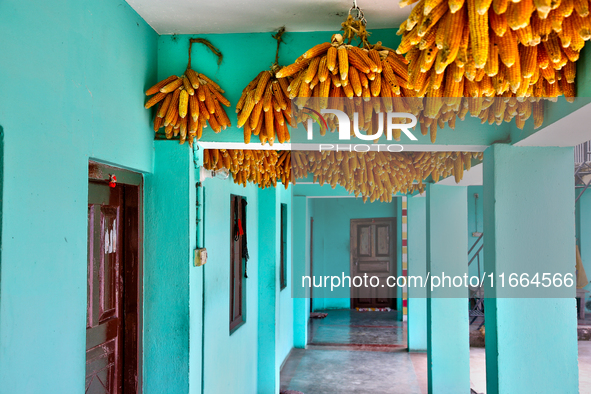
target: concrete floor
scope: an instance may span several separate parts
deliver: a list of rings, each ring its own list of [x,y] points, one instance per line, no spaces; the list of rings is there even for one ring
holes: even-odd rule
[[[281,390],[299,390],[305,394],[338,393],[342,394],[357,393],[396,394],[427,394],[427,353],[408,353],[406,349],[406,324],[398,321],[396,312],[360,312],[348,310],[330,310],[326,319],[312,319],[309,332],[309,344],[307,349],[294,349],[286,361],[281,373]],[[470,348],[470,368],[471,386],[477,393],[486,393],[485,348]],[[581,394],[591,394],[591,341],[579,341],[579,377]]]

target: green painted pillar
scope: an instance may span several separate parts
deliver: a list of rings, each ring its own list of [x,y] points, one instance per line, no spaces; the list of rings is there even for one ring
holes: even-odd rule
[[[307,344],[308,323],[310,306],[310,292],[301,286],[301,278],[306,275],[310,275],[309,264],[310,236],[310,218],[308,210],[308,202],[306,196],[292,196],[292,203],[292,274],[289,276],[292,280],[292,293],[294,305],[293,315],[294,348],[298,348],[305,349]]]
[[[426,222],[426,198],[422,197],[409,197],[407,201],[408,211],[408,278],[413,277],[417,277],[426,278],[427,272],[426,239],[427,235]],[[415,286],[408,286],[408,321],[407,338],[409,351],[414,352],[422,352],[427,351],[427,289]]]
[[[190,271],[193,260],[194,237],[195,196],[193,153],[190,149],[179,149],[178,145],[170,141],[155,141],[154,173],[145,175],[145,212],[144,239],[154,241],[144,243],[144,314],[143,373],[145,394],[169,392],[172,386],[179,393],[199,392],[200,386],[189,388],[190,338]]]
[[[468,297],[467,287],[454,287],[452,281],[457,277],[463,277],[468,272],[467,245],[467,192],[466,187],[436,185],[428,184],[427,189],[426,214],[427,232],[427,270],[430,275],[427,291],[428,390],[429,394],[448,394],[469,393],[470,387]],[[439,277],[444,284],[432,289],[430,283],[437,284],[435,277]]]
[[[518,147],[507,145],[493,145],[486,150],[484,157],[484,234],[485,272],[494,274],[497,280],[493,288],[485,281],[485,305],[487,393],[578,393],[577,324],[574,287],[561,291],[536,285],[509,287],[508,276],[513,273],[520,275],[526,272],[531,279],[537,272],[541,281],[543,273],[566,275],[575,271],[575,238],[573,152],[572,148],[543,147]],[[502,274],[506,275],[503,288],[498,278]]]
[[[275,187],[259,190],[258,210],[259,222],[264,225],[260,227],[258,247],[259,252],[258,271],[258,344],[257,393],[262,394],[274,394],[279,392],[280,383],[279,370],[277,366],[277,321],[278,279],[278,267],[279,261],[277,227],[279,223],[279,204]]]

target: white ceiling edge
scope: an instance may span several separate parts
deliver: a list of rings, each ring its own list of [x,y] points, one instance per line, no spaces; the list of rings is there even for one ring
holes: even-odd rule
[[[587,104],[579,109],[538,131],[526,138],[514,144],[516,146],[527,146],[548,147],[552,146],[563,147],[573,147],[585,142],[591,140],[591,104]]]
[[[290,32],[338,31],[346,17],[353,2],[349,0],[258,0],[254,1],[232,0],[198,1],[192,0],[125,0],[159,35],[182,34],[216,34],[274,32],[283,25]],[[412,7],[400,8],[397,0],[358,0],[358,6],[364,11],[369,29],[397,28],[408,16]]]
[[[462,179],[460,183],[456,183],[454,178],[455,177],[451,176],[445,179],[441,180],[437,183],[438,185],[457,186],[478,186],[483,185],[483,164],[479,163],[471,168],[469,171],[465,171]]]

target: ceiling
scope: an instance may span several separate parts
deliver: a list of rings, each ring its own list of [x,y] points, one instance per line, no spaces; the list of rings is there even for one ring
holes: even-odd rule
[[[285,26],[288,31],[335,31],[339,29],[353,3],[351,0],[224,0],[125,0],[158,34],[207,34],[269,32]],[[395,28],[408,16],[411,7],[400,8],[397,0],[358,0],[358,6],[364,11],[368,24],[368,29]]]

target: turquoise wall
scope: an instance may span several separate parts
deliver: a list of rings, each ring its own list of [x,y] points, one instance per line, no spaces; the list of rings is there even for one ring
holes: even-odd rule
[[[291,213],[293,209],[291,190],[280,186],[277,188],[279,203],[287,204],[287,227],[287,233],[285,236],[287,241],[286,266],[287,286],[280,291],[278,301],[278,355],[277,359],[278,367],[280,367],[294,346],[294,300],[292,296],[292,217]]]
[[[349,198],[312,198],[314,209],[313,266],[313,276],[335,275],[340,277],[343,273],[350,276],[350,219],[397,217],[397,204],[395,198],[392,203],[385,203],[377,202],[364,204],[361,199]],[[340,287],[331,293],[329,288],[314,288],[313,310],[350,308],[350,289],[346,287]],[[401,260],[397,257],[397,268],[401,270]]]
[[[0,58],[0,123],[4,130],[4,204],[1,279],[2,303],[0,307],[0,386],[5,393],[73,393],[83,391],[85,378],[87,241],[88,160],[92,159],[143,172],[151,172],[153,161],[153,136],[148,127],[150,114],[144,108],[143,90],[156,81],[157,35],[125,2],[108,0],[98,2],[65,0],[51,1],[0,1],[0,34],[3,54]]]
[[[408,213],[408,277],[415,276],[426,278],[427,274],[427,256],[426,251],[427,247],[426,242],[427,233],[426,210],[426,197],[409,197],[407,201]],[[407,339],[409,351],[427,351],[427,288],[414,286],[408,288],[408,330]]]
[[[591,191],[587,190],[581,197],[577,203],[576,209],[577,229],[577,243],[579,246],[582,260],[588,279],[591,280]],[[591,291],[591,284],[588,284],[585,288],[586,290]],[[580,190],[576,190],[577,197]],[[589,299],[588,293],[586,299]]]
[[[298,278],[306,275],[310,275],[310,218],[314,216],[313,205],[312,200],[304,196],[296,195],[294,191],[295,187],[292,187],[292,208],[291,212],[292,230],[291,243],[292,241],[292,258],[291,281],[290,285],[292,286],[291,296],[293,297],[293,322],[294,344],[294,348],[305,348],[307,344],[308,323],[310,311],[311,295],[309,291],[301,291],[297,285]]]
[[[198,381],[189,382],[190,359],[195,359],[200,353],[198,345],[201,337],[191,332],[200,324],[200,316],[195,320],[190,312],[190,304],[191,273],[201,272],[199,268],[192,268],[192,252],[195,246],[195,197],[193,153],[188,149],[179,149],[178,144],[167,141],[156,141],[155,150],[154,173],[145,175],[145,210],[144,239],[149,241],[145,243],[145,260],[150,263],[144,266],[144,393],[159,393],[168,391],[171,386],[180,392],[196,392],[201,388]]]
[[[573,149],[552,147],[519,147],[498,144],[488,147],[484,154],[484,195],[486,272],[529,274],[531,279],[535,273],[574,274],[575,244]],[[578,393],[577,342],[576,330],[577,322],[573,287],[567,292],[558,292],[551,287],[502,288],[497,285],[493,288],[485,281],[486,359],[488,393],[523,392],[549,392]],[[532,332],[532,327],[539,328]]]
[[[468,250],[472,247],[478,238],[471,235],[475,232],[483,232],[483,186],[468,186],[467,191],[468,227]],[[469,267],[469,276],[478,276],[478,258],[475,258]],[[469,255],[469,260],[473,257],[483,243],[483,238]],[[481,276],[484,272],[483,270],[484,264],[484,254],[482,250],[480,253],[480,268]],[[477,193],[478,199],[476,196]]]
[[[258,200],[258,188],[250,184],[245,188],[235,184],[230,180],[208,179],[203,182],[205,195],[204,244],[208,251],[208,263],[202,267],[205,278],[204,301],[204,393],[241,392],[255,392],[257,387],[257,353],[258,279],[258,216],[257,212]],[[230,262],[230,240],[231,228],[230,207],[230,194],[242,195],[247,198],[247,233],[250,258],[248,262],[248,279],[243,280],[246,287],[246,322],[230,335],[229,328]],[[231,371],[231,379],[226,375]]]

